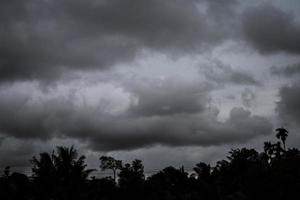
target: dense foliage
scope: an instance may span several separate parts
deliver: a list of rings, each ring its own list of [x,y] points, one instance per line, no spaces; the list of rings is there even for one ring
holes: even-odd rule
[[[111,200],[118,199],[173,200],[189,200],[204,199],[221,200],[234,199],[239,200],[248,199],[296,199],[300,192],[300,151],[294,147],[286,149],[285,144],[288,132],[284,129],[277,129],[276,137],[281,141],[277,143],[265,142],[263,152],[245,148],[231,150],[225,160],[218,161],[214,167],[202,162],[198,163],[194,168],[194,173],[187,173],[182,166],[178,169],[170,166],[149,177],[145,178],[143,165],[141,160],[136,160],[123,165],[121,161],[110,157],[100,156],[100,169],[105,170],[111,170],[116,177],[97,178],[88,176],[93,170],[86,169],[85,156],[79,156],[74,148],[58,147],[52,154],[42,153],[31,160],[32,166],[32,177],[19,173],[11,173],[9,166],[4,169],[0,179],[0,199],[5,200],[19,199],[24,200],[79,200],[84,199],[91,200],[102,199]]]

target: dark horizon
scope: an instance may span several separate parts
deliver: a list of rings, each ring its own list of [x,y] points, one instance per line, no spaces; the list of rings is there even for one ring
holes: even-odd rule
[[[105,199],[110,200],[121,199],[132,199],[185,200],[207,199],[216,200],[229,199],[233,200],[248,199],[272,199],[276,200],[293,199],[299,195],[300,179],[300,149],[285,145],[289,134],[288,130],[284,128],[276,128],[276,135],[277,141],[273,143],[268,141],[264,143],[263,151],[259,152],[252,148],[231,149],[226,158],[218,161],[214,166],[200,161],[193,167],[193,173],[189,173],[183,166],[178,168],[171,166],[166,167],[146,177],[143,161],[135,159],[127,163],[109,156],[99,156],[99,168],[103,171],[111,171],[113,175],[100,178],[92,175],[93,169],[88,169],[85,162],[86,156],[78,154],[76,148],[59,146],[51,152],[43,152],[31,159],[32,176],[27,176],[21,173],[12,172],[9,166],[5,168],[0,177],[0,198],[6,200],[42,200],[84,200]]]

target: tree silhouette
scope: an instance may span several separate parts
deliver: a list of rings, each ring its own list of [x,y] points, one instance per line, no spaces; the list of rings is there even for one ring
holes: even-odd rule
[[[85,169],[87,165],[83,162],[85,162],[85,156],[80,156],[78,159],[78,154],[72,145],[70,148],[60,146],[58,147],[57,148],[57,154],[53,154],[53,159],[57,172],[59,176],[64,178],[66,182],[67,181],[78,182],[82,182],[86,180],[89,174],[95,170],[91,169]]]
[[[144,171],[144,167],[141,160],[137,160],[132,161],[131,164],[127,163],[122,167],[119,174],[119,178],[118,182],[119,182],[120,195],[122,195],[122,198],[127,199],[136,200],[143,199],[145,198],[144,187],[145,180]]]
[[[119,175],[119,182],[121,187],[125,187],[130,186],[128,187],[136,186],[140,184],[144,181],[144,167],[141,160],[136,159],[134,160],[133,160],[131,164],[127,163],[126,163],[124,167],[122,167]]]
[[[281,140],[275,143],[265,142],[263,153],[250,148],[232,149],[226,159],[217,162],[214,167],[200,161],[193,169],[198,176],[191,176],[181,168],[168,167],[154,174],[150,175],[145,180],[144,167],[141,160],[135,160],[122,166],[122,161],[109,157],[104,156],[100,158],[102,170],[113,170],[115,179],[111,177],[101,178],[97,177],[87,178],[92,170],[86,169],[85,156],[79,156],[74,147],[58,147],[51,153],[42,153],[31,159],[33,176],[29,179],[25,174],[10,172],[10,168],[6,167],[0,175],[0,199],[21,200],[94,200],[103,199],[107,200],[126,199],[137,200],[141,199],[150,200],[154,199],[161,200],[185,200],[208,199],[214,200],[243,199],[270,199],[274,200],[293,199],[299,197],[300,179],[300,151],[296,148],[283,149],[287,134],[287,130],[276,129],[279,133],[275,136]],[[116,185],[116,176],[119,176],[118,183]]]
[[[199,163],[195,165],[197,166],[192,169],[197,173],[198,179],[208,180],[211,174],[212,169],[210,165],[202,162]]]
[[[276,137],[281,140],[283,144],[284,150],[286,150],[286,146],[285,143],[286,139],[288,136],[288,131],[284,128],[277,128],[276,130],[277,134],[276,132]]]
[[[41,153],[39,158],[34,157],[31,161],[32,165],[33,165],[32,169],[34,181],[38,195],[43,199],[49,199],[53,198],[64,199],[74,199],[78,198],[77,194],[78,194],[81,187],[87,179],[88,175],[94,170],[89,169],[85,169],[86,165],[84,162],[86,156],[80,156],[78,159],[78,154],[73,146],[69,148],[60,146],[56,148],[56,152],[53,151],[51,155],[47,152]]]
[[[184,172],[181,167],[181,169],[177,169],[171,166],[169,166],[148,178],[148,185],[150,192],[150,194],[148,199],[159,199],[163,200],[174,199],[187,199],[189,189],[192,188],[189,184],[188,173]]]
[[[57,172],[53,159],[53,153],[51,154],[50,154],[46,152],[39,154],[39,158],[38,158],[34,156],[31,161],[30,161],[32,165],[33,181],[35,188],[35,196],[37,196],[42,199],[50,199],[55,196],[56,190],[57,185],[58,187],[58,177]]]
[[[273,143],[269,142],[265,142],[264,145],[264,154],[261,154],[266,157],[268,163],[271,164],[272,164],[273,161],[280,159],[282,155],[283,155],[285,151],[282,147],[280,143],[281,142]]]
[[[109,169],[113,171],[113,178],[116,183],[116,178],[117,170],[120,170],[122,167],[122,162],[121,160],[117,160],[112,157],[108,156],[101,156],[100,159],[100,163],[101,161],[100,167],[102,171]]]
[[[8,178],[10,175],[10,166],[6,166],[4,169],[3,173],[3,177],[6,178]]]

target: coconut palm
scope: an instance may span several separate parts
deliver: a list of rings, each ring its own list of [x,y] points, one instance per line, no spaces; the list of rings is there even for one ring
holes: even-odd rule
[[[85,163],[85,156],[82,156],[78,157],[78,154],[76,149],[72,146],[70,148],[66,147],[59,146],[58,148],[57,146],[57,154],[53,154],[53,160],[58,174],[61,179],[67,183],[69,182],[74,183],[83,183],[87,178],[90,173],[94,171],[95,170],[89,169],[84,169],[88,166]]]
[[[286,147],[285,142],[288,135],[288,131],[284,128],[277,128],[276,130],[277,134],[276,132],[276,137],[281,140],[283,144],[284,150],[286,150]]]
[[[31,161],[33,165],[32,171],[33,171],[34,182],[36,186],[38,191],[40,191],[40,195],[47,196],[50,198],[59,196],[64,199],[74,199],[74,197],[79,194],[79,190],[86,180],[88,176],[93,170],[89,169],[86,169],[85,158],[83,155],[78,158],[78,154],[76,150],[73,146],[69,148],[59,146],[61,147],[57,147],[56,152],[53,151],[52,154],[46,153],[41,153],[39,158],[34,157]]]
[[[32,170],[34,178],[47,180],[47,179],[56,177],[56,171],[55,166],[53,160],[53,155],[50,155],[49,153],[43,152],[45,153],[40,153],[39,158],[38,158],[34,156],[32,160],[31,159],[31,163],[33,166]]]

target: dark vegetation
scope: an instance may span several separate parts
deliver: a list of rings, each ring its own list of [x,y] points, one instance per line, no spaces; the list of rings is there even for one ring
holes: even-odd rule
[[[279,140],[277,143],[265,142],[263,152],[245,148],[231,150],[226,160],[218,161],[214,167],[200,161],[194,168],[194,173],[187,173],[182,166],[178,169],[171,166],[165,168],[157,173],[145,178],[143,165],[141,160],[135,160],[131,163],[123,164],[121,160],[117,160],[111,157],[100,156],[100,169],[105,170],[111,170],[113,177],[99,178],[89,176],[93,170],[86,169],[85,156],[79,156],[74,148],[59,147],[51,153],[42,153],[30,161],[32,165],[32,177],[19,173],[11,173],[9,166],[4,169],[0,179],[0,200],[12,200],[16,199],[25,200],[29,199],[36,200],[79,200],[83,199],[92,200],[100,199],[111,200],[117,199],[176,200],[192,200],[201,199],[224,200],[234,199],[239,200],[262,199],[298,199],[300,192],[300,151],[295,148],[286,148],[285,142],[289,133],[283,128],[278,128],[276,136]]]

